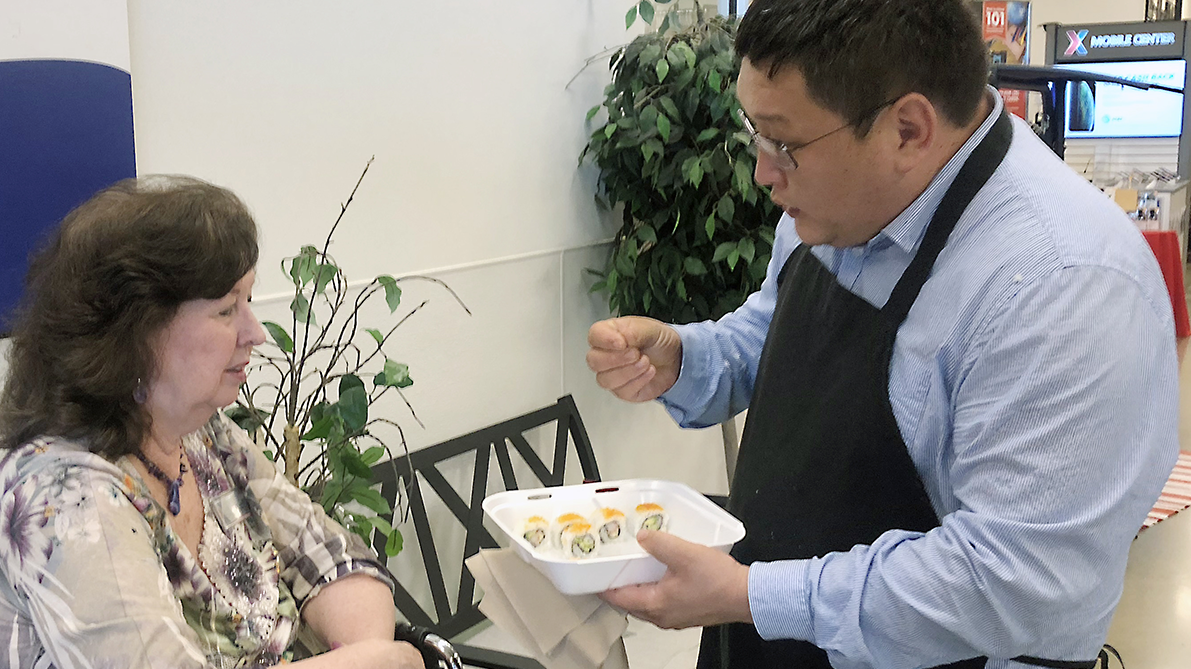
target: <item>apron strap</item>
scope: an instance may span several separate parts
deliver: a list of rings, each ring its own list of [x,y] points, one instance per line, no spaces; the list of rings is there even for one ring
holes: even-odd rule
[[[956,223],[972,200],[995,171],[1006,154],[1012,139],[1013,129],[1009,116],[1004,110],[987,135],[979,144],[959,171],[953,183],[944,196],[927,230],[919,250],[899,281],[882,311],[894,325],[901,326],[924,284]]]
[[[1100,664],[1102,659],[1104,663],[1102,667],[1107,668],[1107,655],[1102,648],[1097,659],[1088,661],[1069,661],[1051,660],[1026,656],[1013,657],[1013,661],[1034,666],[1043,667],[1047,669],[1096,669]]]

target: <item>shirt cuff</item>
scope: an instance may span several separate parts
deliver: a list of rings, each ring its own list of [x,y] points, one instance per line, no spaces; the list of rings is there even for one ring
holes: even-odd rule
[[[708,399],[709,384],[706,370],[710,369],[710,348],[703,332],[697,327],[690,325],[674,325],[674,329],[678,332],[682,343],[682,357],[680,373],[674,385],[659,398],[668,406],[684,410],[706,403]]]
[[[813,619],[810,604],[810,589],[808,580],[810,575],[810,560],[785,560],[776,562],[756,562],[749,565],[748,592],[750,610],[756,630],[761,638],[766,640],[793,639],[813,642]]]

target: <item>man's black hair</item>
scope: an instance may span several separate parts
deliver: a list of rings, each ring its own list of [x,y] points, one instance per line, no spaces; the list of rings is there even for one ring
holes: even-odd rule
[[[755,0],[741,21],[736,37],[736,53],[772,78],[787,67],[796,67],[805,79],[808,91],[816,103],[857,125],[857,135],[865,135],[871,126],[865,117],[885,102],[909,93],[921,93],[955,126],[965,126],[973,119],[988,81],[988,52],[974,14],[963,0]]]

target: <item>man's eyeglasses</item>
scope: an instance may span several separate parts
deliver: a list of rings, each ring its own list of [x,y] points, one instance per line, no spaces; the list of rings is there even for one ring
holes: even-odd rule
[[[885,108],[896,102],[900,97],[889,100],[875,107],[864,114],[857,120],[843,125],[806,142],[795,146],[790,146],[764,136],[759,133],[748,118],[743,109],[738,109],[737,114],[750,138],[754,156],[757,149],[763,152],[774,161],[777,167],[785,171],[796,170],[799,165],[792,153],[824,139],[845,129],[856,127],[869,120]]]

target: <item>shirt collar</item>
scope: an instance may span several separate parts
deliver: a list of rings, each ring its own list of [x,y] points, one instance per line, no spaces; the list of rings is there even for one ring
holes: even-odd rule
[[[883,238],[887,239],[907,252],[912,252],[922,239],[927,225],[934,215],[943,197],[953,182],[958,172],[979,143],[985,138],[1003,110],[1003,101],[996,89],[989,86],[988,91],[993,101],[993,108],[983,122],[939,172],[920,196],[908,207],[876,235],[867,245],[873,245]]]

